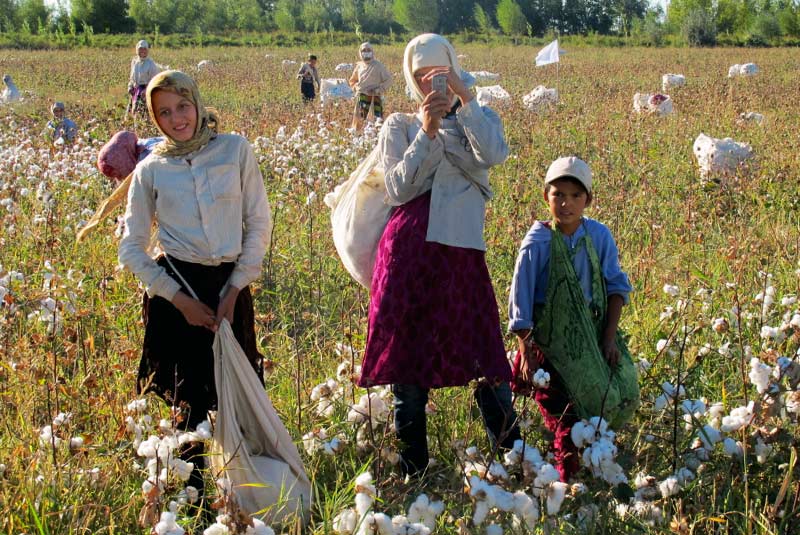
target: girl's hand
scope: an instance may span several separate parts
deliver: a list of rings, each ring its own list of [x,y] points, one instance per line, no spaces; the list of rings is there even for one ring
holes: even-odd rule
[[[183,314],[186,320],[190,325],[204,327],[216,333],[217,324],[213,310],[203,303],[189,296],[181,290],[176,293],[172,300],[172,304]]]
[[[223,319],[227,319],[232,325],[233,321],[234,309],[240,290],[234,286],[228,285],[224,295],[221,298],[217,309],[215,326],[215,330],[221,323]]]
[[[449,112],[450,106],[447,96],[437,92],[431,92],[425,98],[421,106],[423,116],[422,127],[429,138],[433,139],[436,135],[439,129],[441,123],[441,119]]]
[[[465,85],[459,76],[449,67],[440,67],[432,70],[424,75],[420,80],[427,86],[430,81],[434,76],[443,74],[447,76],[448,88],[448,102],[453,93],[460,98],[462,106],[468,104],[473,98],[472,94]]]
[[[619,350],[617,346],[615,337],[610,337],[606,336],[603,340],[601,350],[602,348],[603,355],[606,360],[611,367],[615,367],[619,362],[620,358],[620,354]]]

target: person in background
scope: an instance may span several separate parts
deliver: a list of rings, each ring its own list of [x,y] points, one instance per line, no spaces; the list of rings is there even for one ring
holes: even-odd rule
[[[51,108],[53,119],[47,123],[47,131],[52,141],[55,142],[61,138],[65,143],[72,143],[77,133],[77,127],[75,123],[65,116],[65,107],[63,102],[55,102]]]
[[[538,346],[536,326],[568,313],[557,304],[559,291],[572,292],[586,300],[569,308],[586,309],[601,336],[586,343],[599,345],[600,352],[610,367],[617,367],[622,354],[617,342],[617,331],[622,309],[632,289],[627,276],[620,267],[618,249],[610,230],[600,222],[582,215],[592,200],[592,172],[584,161],[574,156],[558,158],[550,166],[544,179],[544,194],[552,219],[548,221],[535,221],[522,242],[517,259],[509,297],[509,330],[516,334],[519,349],[514,366],[515,390],[520,393],[531,393],[538,404],[546,426],[554,436],[555,467],[565,483],[579,470],[579,453],[571,438],[571,428],[578,420],[564,382],[570,377],[563,377],[555,370],[550,357]],[[532,389],[533,377],[538,368],[550,374],[549,386]],[[570,264],[574,270],[573,274],[563,267]],[[567,334],[577,337],[577,328]],[[580,348],[577,340],[573,340],[572,346]]]
[[[302,64],[297,74],[297,78],[301,80],[300,89],[304,103],[310,103],[316,98],[316,92],[320,86],[320,78],[317,69],[317,58],[314,54],[309,54],[307,62]]]
[[[138,109],[144,111],[145,107],[144,98],[145,89],[153,77],[162,71],[150,56],[149,58],[149,43],[145,40],[140,40],[136,45],[136,56],[132,59],[131,64],[128,86],[128,92],[131,98],[129,110],[134,112]]]
[[[360,45],[359,52],[359,59],[349,80],[349,84],[356,93],[357,100],[353,119],[352,128],[360,128],[368,116],[371,106],[375,119],[383,118],[383,100],[382,96],[392,83],[392,75],[384,65],[374,57],[374,50],[370,42],[365,42]]]
[[[389,204],[394,206],[378,246],[371,285],[367,339],[359,387],[390,384],[395,398],[395,431],[401,443],[401,468],[408,477],[424,472],[429,462],[426,411],[430,389],[475,383],[474,396],[493,447],[510,449],[520,437],[509,384],[512,374],[505,352],[496,299],[485,258],[484,226],[486,201],[493,196],[489,181],[489,169],[506,161],[508,149],[499,115],[487,107],[480,106],[469,88],[475,79],[461,69],[453,46],[443,37],[432,33],[415,37],[406,47],[403,65],[405,80],[419,106],[417,115],[391,114],[383,125],[378,142]],[[432,91],[434,76],[446,77],[447,92]]]
[[[133,171],[124,219],[125,229],[119,247],[119,261],[144,283],[143,309],[144,337],[136,391],[154,391],[175,409],[182,429],[195,429],[217,405],[212,344],[221,320],[227,319],[251,366],[263,381],[263,358],[257,347],[254,326],[254,307],[249,285],[260,277],[262,261],[271,236],[271,216],[261,172],[248,139],[234,134],[220,134],[217,113],[204,106],[197,86],[190,76],[178,71],[164,71],[151,80],[145,94],[150,118],[164,138]],[[182,459],[196,463],[188,483],[202,492],[204,484],[199,468],[203,463],[203,443],[189,443],[181,452]],[[158,244],[163,253],[154,258],[148,253],[153,222],[157,223]]]

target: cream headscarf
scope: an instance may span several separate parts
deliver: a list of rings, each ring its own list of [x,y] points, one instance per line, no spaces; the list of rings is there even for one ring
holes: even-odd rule
[[[154,147],[153,152],[160,155],[175,157],[184,156],[200,149],[216,136],[219,122],[216,110],[203,106],[198,87],[192,78],[180,71],[170,70],[161,72],[152,79],[146,89],[146,98],[148,110],[151,120],[164,138],[162,142]],[[194,133],[191,139],[187,141],[178,141],[171,138],[159,126],[153,109],[152,96],[155,90],[168,90],[188,99],[195,105],[198,115]]]
[[[474,79],[469,73],[462,71],[455,51],[447,39],[440,35],[430,33],[417,36],[408,43],[404,54],[403,71],[405,80],[410,93],[418,103],[422,103],[426,95],[420,89],[414,77],[414,72],[421,68],[439,66],[449,66],[457,76],[459,76],[467,87],[471,87],[474,83]],[[455,94],[451,105],[459,98]]]

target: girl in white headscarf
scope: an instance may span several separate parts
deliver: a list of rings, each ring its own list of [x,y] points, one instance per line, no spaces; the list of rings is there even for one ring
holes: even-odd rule
[[[392,114],[380,132],[379,144],[389,201],[394,207],[378,247],[371,288],[368,337],[360,381],[361,387],[391,383],[395,398],[395,426],[402,445],[402,468],[406,474],[417,474],[428,465],[425,409],[430,388],[465,385],[479,379],[475,396],[492,442],[508,449],[519,436],[508,383],[512,374],[505,355],[497,304],[485,260],[484,223],[486,201],[492,197],[488,169],[505,161],[508,150],[499,116],[490,109],[479,105],[470,91],[471,76],[461,71],[455,52],[445,37],[427,33],[413,39],[406,47],[403,66],[406,83],[420,107],[416,115]],[[439,74],[447,78],[447,91],[443,94],[431,90],[432,79]]]
[[[349,84],[355,91],[357,100],[352,127],[359,128],[367,118],[371,106],[375,119],[381,119],[383,115],[383,100],[382,96],[392,83],[392,76],[388,69],[379,61],[375,59],[373,46],[369,42],[365,42],[360,45],[359,52],[359,59],[349,80]]]

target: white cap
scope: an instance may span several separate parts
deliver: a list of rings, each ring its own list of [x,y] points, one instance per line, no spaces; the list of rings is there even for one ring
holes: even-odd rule
[[[145,40],[141,40],[137,43],[136,48],[138,49],[140,48],[149,49],[149,45],[147,41]]]
[[[547,172],[544,183],[546,185],[560,178],[567,177],[571,177],[577,179],[586,189],[588,193],[592,193],[592,173],[587,163],[575,156],[559,158],[552,162]]]

